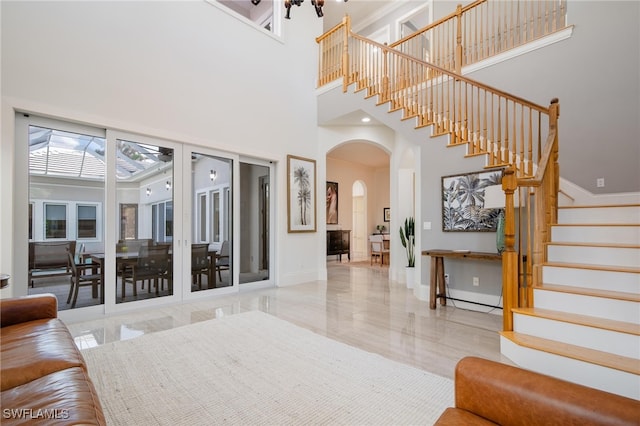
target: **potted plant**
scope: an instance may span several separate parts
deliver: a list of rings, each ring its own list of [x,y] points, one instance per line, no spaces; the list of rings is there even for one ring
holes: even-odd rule
[[[402,244],[406,251],[408,264],[406,268],[407,288],[413,288],[413,281],[415,261],[415,252],[414,248],[415,242],[415,223],[413,217],[405,218],[404,227],[400,226],[400,236]]]

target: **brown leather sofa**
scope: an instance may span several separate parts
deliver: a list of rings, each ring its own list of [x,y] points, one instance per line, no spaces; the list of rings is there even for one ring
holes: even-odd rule
[[[1,383],[0,406],[0,424],[5,425],[23,424],[36,425],[78,425],[106,425],[101,405],[93,385],[87,374],[87,366],[69,331],[62,321],[57,318],[57,300],[53,294],[39,295],[0,300],[0,379]]]
[[[473,357],[466,357],[457,364],[455,374],[455,408],[446,409],[435,424],[441,426],[460,425],[520,425],[524,426],[575,425],[640,425],[640,401],[613,394],[508,365]]]

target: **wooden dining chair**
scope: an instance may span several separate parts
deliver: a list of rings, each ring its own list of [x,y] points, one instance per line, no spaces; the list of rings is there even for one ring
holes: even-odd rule
[[[136,263],[132,264],[131,270],[131,274],[126,276],[122,280],[122,300],[126,295],[126,284],[129,283],[133,285],[133,296],[137,298],[137,281],[148,282],[148,292],[151,292],[151,283],[153,283],[157,294],[159,294],[159,288],[160,281],[166,279],[169,283],[169,289],[172,289],[172,275],[169,250],[170,245],[156,245],[152,246],[141,246],[138,255]]]
[[[191,244],[191,264],[192,284],[197,284],[200,291],[202,288],[202,277],[203,275],[207,277],[207,285],[210,285],[210,270],[209,265],[208,244]]]
[[[104,304],[104,294],[102,286],[102,281],[101,274],[96,269],[98,265],[85,263],[76,263],[75,258],[75,254],[72,254],[71,251],[67,251],[71,273],[71,277],[70,280],[71,284],[67,301],[67,304],[71,303],[71,309],[75,308],[80,287],[87,286],[98,287],[100,298],[100,302]]]
[[[379,260],[381,267],[384,263],[384,259],[385,255],[389,254],[389,250],[384,248],[384,241],[382,235],[371,235],[370,238],[371,263],[372,266],[375,260]]]
[[[222,244],[219,252],[216,256],[216,268],[218,275],[220,281],[222,281],[221,270],[229,270],[230,265],[229,248],[229,244],[226,239]]]

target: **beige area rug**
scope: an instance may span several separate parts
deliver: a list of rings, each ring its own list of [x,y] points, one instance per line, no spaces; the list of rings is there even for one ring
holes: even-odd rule
[[[332,340],[259,311],[252,311],[142,336],[131,340],[121,341],[82,351],[102,403],[109,425],[217,425],[221,424],[260,425],[344,424],[355,425],[431,425],[447,407],[453,405],[453,383],[450,379],[438,376]]]

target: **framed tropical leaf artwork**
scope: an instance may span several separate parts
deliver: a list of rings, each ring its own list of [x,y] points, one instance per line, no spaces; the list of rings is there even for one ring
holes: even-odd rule
[[[316,232],[316,164],[315,160],[289,155],[287,157],[287,199],[288,221],[288,233],[303,232]]]
[[[442,176],[442,223],[443,231],[466,232],[496,232],[498,220],[501,209],[497,208],[484,208],[485,198],[485,187],[500,184],[502,179],[502,170],[497,171],[482,171],[459,175]]]

